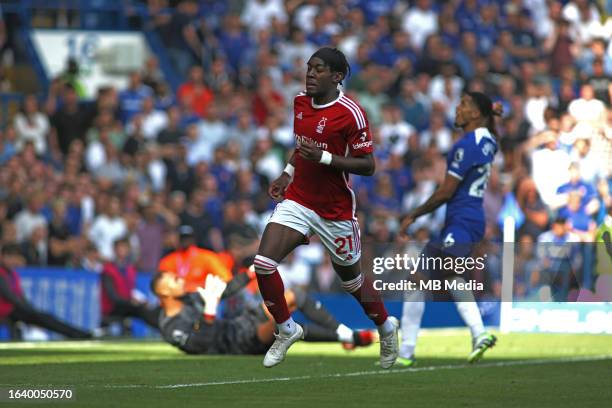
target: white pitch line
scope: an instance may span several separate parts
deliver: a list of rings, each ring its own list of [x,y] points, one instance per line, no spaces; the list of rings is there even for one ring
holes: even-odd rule
[[[519,360],[484,363],[480,363],[473,365],[466,364],[446,365],[437,365],[413,368],[396,368],[388,370],[374,370],[343,373],[334,373],[318,375],[309,375],[289,377],[279,377],[206,382],[178,384],[158,385],[137,384],[115,385],[89,385],[88,388],[121,389],[172,389],[215,386],[230,385],[251,384],[275,382],[280,382],[334,378],[357,377],[375,375],[382,375],[423,372],[442,370],[453,370],[471,368],[488,368],[518,366],[537,365],[569,363],[578,362],[588,362],[612,360],[612,355],[598,355],[594,356],[584,356],[550,359]],[[48,386],[57,386],[57,384],[0,384],[0,386],[35,386],[39,387]]]
[[[110,385],[103,387],[112,389],[125,388],[175,389],[180,388],[202,387],[226,385],[253,384],[259,383],[278,382],[332,378],[355,377],[374,375],[383,375],[405,373],[472,368],[488,368],[530,365],[553,364],[579,362],[603,361],[612,359],[612,355],[595,356],[573,357],[554,359],[521,360],[484,363],[473,365],[464,364],[456,365],[445,365],[410,368],[402,368],[387,370],[376,370],[341,373],[333,373],[316,376],[310,375],[290,377],[278,377],[255,379],[233,380],[179,384],[159,385],[156,386],[152,385]]]

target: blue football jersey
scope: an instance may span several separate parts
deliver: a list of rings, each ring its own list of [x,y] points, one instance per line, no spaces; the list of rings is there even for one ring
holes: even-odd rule
[[[480,241],[484,235],[485,223],[483,204],[483,197],[489,178],[494,157],[498,149],[498,144],[487,128],[479,128],[471,132],[466,133],[461,139],[457,141],[447,156],[447,168],[450,175],[461,180],[459,185],[451,199],[447,202],[446,219],[445,226],[461,226],[469,235],[472,242]]]

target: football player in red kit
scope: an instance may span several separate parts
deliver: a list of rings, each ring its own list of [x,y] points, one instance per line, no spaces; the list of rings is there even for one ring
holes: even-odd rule
[[[305,243],[312,234],[318,235],[331,257],[334,268],[342,281],[342,287],[356,298],[369,318],[377,325],[380,336],[380,363],[383,368],[392,367],[398,355],[397,319],[388,315],[379,293],[374,289],[370,280],[360,272],[361,245],[359,227],[355,214],[355,196],[348,183],[350,173],[371,176],[375,170],[372,140],[365,111],[354,101],[343,93],[339,86],[349,72],[349,65],[342,51],[331,48],[320,48],[307,62],[306,90],[294,98],[294,134],[297,146],[284,171],[269,187],[269,195],[276,200],[282,200],[276,207],[266,227],[254,262],[258,283],[264,302],[277,324],[276,339],[266,354],[263,363],[265,367],[272,367],[282,362],[290,346],[303,337],[303,330],[291,317],[284,296],[284,284],[276,268],[284,258],[299,245]]]

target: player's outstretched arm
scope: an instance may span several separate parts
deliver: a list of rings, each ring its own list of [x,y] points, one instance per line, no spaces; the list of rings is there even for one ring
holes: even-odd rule
[[[300,156],[308,160],[318,162],[324,165],[328,165],[336,169],[354,174],[369,176],[373,175],[375,171],[375,161],[372,154],[367,154],[357,157],[334,155],[317,147],[315,144],[306,141],[301,143],[299,149]]]
[[[423,205],[418,207],[403,218],[400,229],[401,233],[405,234],[408,227],[419,217],[434,211],[439,207],[449,201],[454,194],[460,182],[459,179],[447,173],[443,182]]]

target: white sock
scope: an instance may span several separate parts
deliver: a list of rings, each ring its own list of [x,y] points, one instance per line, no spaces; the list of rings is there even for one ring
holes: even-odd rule
[[[394,331],[395,330],[395,326],[388,317],[383,324],[377,326],[378,331],[380,336],[385,336]]]
[[[456,306],[459,313],[465,323],[469,327],[473,339],[477,339],[481,335],[485,333],[484,324],[483,324],[479,309],[472,292],[468,290],[449,290],[455,302]],[[455,277],[454,279],[460,283],[465,283],[464,279],[460,277]]]
[[[283,334],[285,335],[289,335],[293,334],[296,330],[296,324],[292,317],[288,317],[290,318],[283,323],[277,324],[277,328],[278,332]]]
[[[337,335],[338,337],[338,341],[348,343],[354,343],[353,330],[352,330],[343,324],[340,324],[336,330]]]
[[[409,358],[413,356],[415,351],[417,339],[425,307],[424,296],[423,292],[419,291],[410,292],[406,295],[402,313],[401,326],[401,336],[400,357],[405,358]]]

